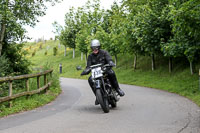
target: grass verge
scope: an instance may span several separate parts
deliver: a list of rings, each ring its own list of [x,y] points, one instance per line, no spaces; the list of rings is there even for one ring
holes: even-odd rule
[[[42,106],[52,101],[61,93],[61,89],[60,87],[58,74],[54,73],[53,74],[52,79],[51,79],[53,82],[51,86],[47,91],[46,93],[44,92],[38,93],[40,94],[35,94],[31,96],[25,96],[15,99],[11,101],[12,106],[10,108],[10,102],[5,102],[0,104],[0,117],[4,117],[9,115],[29,110],[31,110],[38,107]],[[32,88],[32,85],[35,85],[35,83],[32,83],[31,86]]]

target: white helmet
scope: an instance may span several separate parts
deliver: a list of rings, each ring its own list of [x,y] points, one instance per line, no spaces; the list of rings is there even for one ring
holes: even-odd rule
[[[96,39],[95,39],[91,41],[91,48],[94,49],[100,49],[100,41]]]

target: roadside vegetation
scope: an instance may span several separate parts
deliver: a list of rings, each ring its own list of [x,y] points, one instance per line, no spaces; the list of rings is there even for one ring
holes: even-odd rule
[[[44,91],[38,94],[36,94],[29,96],[25,96],[18,98],[15,99],[11,101],[0,103],[0,117],[3,117],[12,114],[25,111],[34,109],[41,106],[45,105],[50,102],[54,100],[61,92],[61,90],[59,82],[59,75],[54,72],[53,73],[52,77],[50,80],[54,81],[53,82],[50,88],[45,93]],[[15,82],[13,85],[13,93],[17,94],[24,90],[26,90],[26,88],[24,88],[25,82],[20,80],[20,81]],[[7,96],[8,94],[8,85],[6,84],[0,84],[0,92],[1,90],[0,96]],[[29,81],[30,89],[33,90],[35,89],[37,84],[36,80],[38,79],[34,78]],[[46,69],[40,69],[42,71]],[[34,71],[35,73],[39,71]],[[43,84],[42,81],[41,84]]]
[[[35,73],[42,70],[48,69],[49,67],[46,68],[34,69],[31,68],[31,63],[26,57],[27,50],[22,50],[25,43],[24,40],[27,40],[29,38],[26,34],[25,26],[29,26],[34,27],[38,21],[38,17],[44,16],[47,9],[47,3],[54,5],[61,0],[54,0],[30,1],[24,0],[16,1],[2,0],[0,6],[0,77],[13,76],[28,74]],[[59,78],[54,72],[53,80],[55,81],[52,86],[52,87],[47,93],[40,95],[34,95],[29,97],[28,99],[25,97],[18,98],[9,102],[0,103],[0,117],[6,116],[10,114],[32,109],[43,105],[48,103],[54,99],[60,92],[59,82]],[[24,89],[24,81],[17,81],[13,83],[13,93],[17,93]],[[8,83],[0,83],[0,97],[8,96]],[[30,88],[34,88],[33,87],[36,83],[34,80],[29,83],[31,83]]]

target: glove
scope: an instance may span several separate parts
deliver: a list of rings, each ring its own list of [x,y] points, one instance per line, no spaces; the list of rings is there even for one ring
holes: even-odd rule
[[[86,75],[90,73],[91,69],[90,68],[86,68],[81,74],[81,76],[84,75]]]
[[[109,65],[112,67],[116,66],[114,62],[112,60],[111,62],[110,60]]]

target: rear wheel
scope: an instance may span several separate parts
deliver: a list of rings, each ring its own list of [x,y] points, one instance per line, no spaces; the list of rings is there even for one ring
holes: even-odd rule
[[[108,113],[109,111],[109,105],[107,97],[104,97],[102,94],[100,89],[97,89],[96,92],[96,97],[98,101],[99,102],[101,107],[104,112],[104,113]]]
[[[110,103],[112,108],[118,107],[117,106],[117,101],[116,103],[115,99],[111,99]]]
[[[111,95],[110,99],[110,103],[112,108],[118,107],[117,106],[117,96],[115,91],[111,90],[112,97]]]

